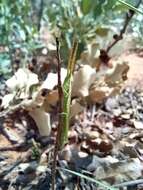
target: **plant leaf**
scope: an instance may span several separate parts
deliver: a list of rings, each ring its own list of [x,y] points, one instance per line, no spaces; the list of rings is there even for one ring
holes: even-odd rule
[[[82,0],[81,4],[81,8],[84,15],[88,14],[91,10],[94,4],[96,4],[96,1],[92,0]]]
[[[107,36],[109,29],[110,28],[104,28],[100,27],[98,28],[97,28],[95,32],[96,32],[96,34],[102,37],[103,37]]]
[[[106,4],[104,6],[105,11],[107,11],[113,8],[113,7],[116,3],[116,0],[107,0]]]

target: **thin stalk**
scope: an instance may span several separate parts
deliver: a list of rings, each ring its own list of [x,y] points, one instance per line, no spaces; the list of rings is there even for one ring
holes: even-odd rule
[[[58,68],[58,84],[59,102],[59,122],[58,126],[56,139],[54,151],[54,157],[52,169],[52,190],[56,190],[55,189],[56,180],[55,182],[56,177],[56,173],[57,161],[58,151],[62,149],[67,142],[68,138],[69,119],[70,110],[71,94],[72,80],[72,76],[74,69],[75,62],[78,44],[77,41],[74,41],[72,49],[70,53],[68,64],[67,75],[66,77],[62,89],[61,76],[61,62],[59,50],[59,42],[58,38],[56,38],[57,50]]]
[[[72,48],[70,54],[69,58],[67,71],[67,75],[64,82],[63,87],[63,111],[61,115],[61,121],[62,127],[60,131],[59,142],[59,150],[63,148],[68,141],[68,136],[69,124],[70,112],[71,98],[72,84],[74,68],[76,61],[76,56],[78,45],[78,44],[77,40],[74,40]]]
[[[123,35],[124,35],[131,20],[137,11],[139,9],[137,9],[141,3],[142,0],[139,0],[136,5],[135,7],[131,6],[131,5],[126,3],[126,2],[119,0],[117,0],[121,3],[122,3],[129,8],[131,9],[126,13],[126,15],[123,27],[120,31],[119,35],[115,35],[115,38],[111,44],[109,44],[109,45],[105,51],[107,52],[105,53],[109,53],[109,52],[113,47],[113,46],[117,44],[118,42],[119,41],[123,39]]]
[[[38,16],[39,17],[38,22],[38,26],[37,27],[39,32],[41,27],[41,22],[43,14],[44,6],[44,0],[41,0],[40,6],[40,10]]]
[[[59,121],[58,126],[56,139],[54,151],[53,165],[52,168],[52,190],[55,190],[56,182],[56,170],[57,162],[58,150],[59,144],[58,146],[59,141],[58,141],[62,125],[61,127],[61,120],[62,106],[63,108],[62,104],[63,100],[62,101],[63,97],[62,85],[61,78],[61,60],[60,55],[59,40],[60,39],[56,38],[57,55],[58,65],[58,70],[57,68],[58,76],[58,86],[59,102]]]

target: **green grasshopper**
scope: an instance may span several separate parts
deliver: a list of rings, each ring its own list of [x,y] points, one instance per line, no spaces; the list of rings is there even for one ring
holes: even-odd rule
[[[70,112],[71,96],[72,84],[74,68],[75,64],[77,51],[78,47],[78,43],[75,39],[70,53],[69,61],[68,62],[67,75],[64,81],[63,88],[63,112],[61,114],[61,122],[60,122],[62,126],[61,127],[59,138],[59,144],[58,142],[59,148],[61,150],[68,141],[68,137],[69,123]]]

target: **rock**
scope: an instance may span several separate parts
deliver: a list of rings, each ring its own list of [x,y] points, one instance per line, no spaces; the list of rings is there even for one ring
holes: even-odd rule
[[[115,116],[120,116],[122,112],[120,108],[116,108],[118,109],[113,109],[112,111]]]
[[[143,122],[137,121],[134,120],[133,122],[136,129],[143,129]]]
[[[130,119],[130,114],[126,113],[127,114],[121,114],[121,117],[124,119]]]
[[[24,163],[20,164],[18,168],[20,169],[18,170],[24,172],[24,174],[32,173],[32,172],[36,171],[36,169],[38,165],[39,164],[35,161],[27,163]]]
[[[127,134],[132,131],[132,128],[127,126],[128,127],[122,127],[121,131],[123,134]]]
[[[23,185],[25,186],[29,181],[28,176],[21,173],[17,176],[16,183],[16,184],[22,186],[20,185],[24,186]]]
[[[118,108],[119,105],[118,102],[117,98],[108,98],[106,102],[105,103],[106,108],[108,111],[112,111],[112,109]]]
[[[126,110],[127,113],[131,115],[132,113],[133,115],[133,110],[134,109],[130,108]]]
[[[130,101],[129,97],[124,97],[126,96],[122,95],[118,98],[120,99],[118,100],[120,105],[124,105],[125,106],[127,102],[128,104]]]
[[[0,162],[5,161],[3,160],[7,159],[7,157],[2,155],[0,155]]]
[[[47,166],[45,165],[39,165],[36,170],[36,174],[38,175],[42,173],[46,172]]]
[[[99,138],[100,134],[98,131],[90,131],[89,136],[90,140],[91,139]]]

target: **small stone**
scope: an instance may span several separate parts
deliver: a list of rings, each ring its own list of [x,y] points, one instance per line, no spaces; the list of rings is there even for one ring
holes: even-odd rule
[[[99,138],[100,135],[99,132],[95,131],[91,131],[89,135],[89,138],[92,139]]]
[[[131,109],[127,109],[126,112],[126,113],[131,114],[133,114],[133,109],[129,108]]]
[[[123,114],[120,116],[124,119],[130,119],[130,114]]]
[[[106,108],[108,111],[112,111],[112,109],[117,108],[119,106],[116,98],[108,98],[105,104]]]
[[[131,128],[129,127],[123,127],[122,130],[123,135],[124,134],[128,134],[131,130]]]
[[[130,101],[128,97],[120,97],[119,100],[119,104],[124,105],[127,103],[129,103],[129,101]]]
[[[16,183],[22,185],[29,183],[28,182],[28,176],[24,175],[25,174],[22,174],[18,175],[18,176],[16,180]]]
[[[0,156],[0,162],[4,161],[6,158],[5,156],[1,155]]]
[[[23,163],[21,164],[20,164],[18,168],[19,168],[20,171],[23,171],[28,168],[30,164],[28,163]]]
[[[122,112],[120,108],[116,109],[112,109],[114,110],[112,111],[115,116],[120,116]]]
[[[26,174],[31,173],[35,171],[38,165],[39,164],[35,161],[28,163],[23,163],[19,165],[19,170],[22,171]]]
[[[137,121],[135,121],[133,122],[136,129],[143,129],[143,122]]]
[[[84,158],[88,156],[88,154],[84,152],[80,151],[79,153],[78,151],[78,155],[80,158]]]
[[[38,166],[36,170],[36,174],[38,175],[42,173],[46,172],[47,166],[45,165],[41,165],[39,166]]]

